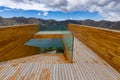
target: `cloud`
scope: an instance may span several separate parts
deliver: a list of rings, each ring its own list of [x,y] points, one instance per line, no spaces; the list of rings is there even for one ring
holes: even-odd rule
[[[48,12],[46,11],[42,14],[45,16],[49,15],[48,14]]]
[[[5,10],[0,10],[0,12],[3,12]]]
[[[70,18],[70,20],[73,20],[73,18]]]
[[[3,1],[5,0],[0,0],[0,6],[9,7],[7,8],[16,9],[29,10],[40,10],[44,11],[42,10],[46,11],[51,10],[49,8],[45,8],[45,5],[40,3],[37,3],[33,1],[27,0],[9,0]]]
[[[3,9],[7,11],[10,10],[12,10],[8,8]]]
[[[39,10],[43,11],[45,16],[47,16],[48,12],[47,14],[47,11],[61,11],[65,12],[78,11],[86,11],[93,12],[97,11],[100,15],[104,17],[104,19],[114,21],[120,20],[120,0],[98,0],[100,1],[96,0],[7,0],[3,1],[5,0],[0,0],[0,6],[3,6],[14,9],[32,10]]]
[[[42,14],[40,12],[36,15],[40,16]]]

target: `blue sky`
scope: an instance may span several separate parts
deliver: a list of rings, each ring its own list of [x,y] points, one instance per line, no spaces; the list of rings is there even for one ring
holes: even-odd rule
[[[66,12],[58,11],[50,11],[46,12],[46,14],[45,16],[45,12],[41,11],[33,10],[27,10],[15,9],[11,9],[1,6],[0,5],[0,9],[1,13],[0,11],[0,16],[7,18],[14,17],[19,17],[23,16],[29,18],[29,17],[33,17],[45,19],[49,19],[62,20],[70,19],[75,20],[85,20],[86,19],[99,20],[103,19],[102,16],[99,15],[98,12],[94,12],[82,11]]]
[[[21,17],[21,16],[29,18],[29,17],[33,17],[47,19],[64,20],[68,19],[77,20],[83,20],[90,19],[98,21],[99,20],[119,21],[120,21],[120,0],[98,0],[100,1],[94,0],[0,0],[0,16],[8,18],[13,17]]]

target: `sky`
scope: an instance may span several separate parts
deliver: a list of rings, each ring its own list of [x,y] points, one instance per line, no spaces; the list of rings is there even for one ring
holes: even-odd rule
[[[101,20],[118,21],[120,21],[120,0],[0,0],[0,16],[3,17],[7,18],[14,17],[21,17],[21,16],[29,18],[29,17],[33,17],[45,19],[65,20],[67,19],[74,20],[83,20],[90,19],[98,21]]]

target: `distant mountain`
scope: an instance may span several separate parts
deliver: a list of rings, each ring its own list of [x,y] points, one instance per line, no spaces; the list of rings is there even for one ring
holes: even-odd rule
[[[40,26],[40,30],[44,30],[49,29],[47,30],[51,29],[54,30],[58,29],[61,30],[61,29],[65,30],[67,25],[67,24],[71,23],[75,24],[86,25],[96,27],[108,28],[113,29],[120,30],[120,21],[116,22],[107,21],[103,20],[102,21],[98,21],[88,20],[90,19],[86,20],[69,20],[61,21],[57,21],[50,19],[52,20],[46,20],[38,18],[34,18],[32,17],[30,18],[20,17],[6,18],[0,17],[0,26],[16,25],[25,24],[39,24]]]

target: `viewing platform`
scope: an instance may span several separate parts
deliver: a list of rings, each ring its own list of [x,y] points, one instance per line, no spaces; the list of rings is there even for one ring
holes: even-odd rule
[[[119,46],[120,48],[120,32],[107,29],[98,28],[80,25],[70,24],[69,23],[68,28],[69,31],[47,31],[41,32],[43,31],[38,31],[38,26],[36,25],[27,25],[10,27],[0,28],[0,62],[0,80],[120,80],[120,54],[119,56],[120,51]],[[42,47],[44,50],[45,46],[50,46],[46,48],[52,47],[53,48],[51,40],[52,39],[56,39],[56,38],[61,40],[60,44],[62,44],[64,49],[64,53],[49,53],[49,51],[46,53],[41,52]],[[57,43],[58,47],[60,47],[59,43]],[[37,44],[33,42],[37,42],[38,44]],[[54,42],[53,44],[55,44],[55,40]]]
[[[51,54],[53,55],[45,54],[40,54],[31,56],[9,61],[0,63],[0,79],[5,80],[5,79],[10,80],[46,80],[120,80],[120,74],[107,63],[99,57],[91,50],[81,42],[77,39],[75,37],[74,53],[73,58],[73,63],[68,63],[66,62],[64,56],[60,54]]]

